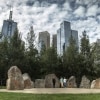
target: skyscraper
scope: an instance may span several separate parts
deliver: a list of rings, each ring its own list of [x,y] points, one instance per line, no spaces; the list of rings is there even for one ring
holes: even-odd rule
[[[14,12],[10,11],[9,19],[8,20],[4,20],[3,23],[2,32],[2,36],[6,37],[10,37],[13,36],[14,33],[17,28],[17,22],[14,22],[12,19],[12,13]]]
[[[39,41],[38,39],[39,43],[39,51],[41,51],[41,49],[44,45],[47,50],[50,46],[50,34],[46,31],[43,32],[40,32],[39,35]]]
[[[52,43],[53,47],[57,49],[57,34],[54,34],[53,36]]]
[[[74,30],[71,30],[70,22],[64,21],[60,24],[60,27],[57,31],[57,52],[59,55],[63,55],[64,51],[68,49],[67,48],[69,45],[69,40],[71,36],[72,35],[76,42],[76,43],[78,47],[78,32]]]

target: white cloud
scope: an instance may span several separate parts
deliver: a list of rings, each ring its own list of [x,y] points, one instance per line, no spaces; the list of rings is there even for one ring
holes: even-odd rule
[[[99,28],[100,26],[95,19],[96,18],[91,18],[88,16],[96,16],[99,12],[100,14],[100,9],[97,4],[96,1],[97,0],[76,0],[76,4],[78,4],[78,5],[77,9],[74,9],[70,4],[72,0],[66,0],[66,1],[62,7],[60,7],[56,4],[49,5],[48,3],[44,2],[43,1],[40,7],[40,3],[36,0],[30,0],[34,2],[33,6],[29,6],[26,4],[29,0],[7,0],[9,1],[4,0],[0,0],[0,30],[2,27],[3,20],[5,20],[9,18],[10,4],[14,5],[13,6],[13,20],[19,23],[18,24],[19,31],[21,31],[23,35],[23,37],[25,37],[31,25],[33,25],[35,33],[37,34],[41,31],[47,31],[51,34],[55,34],[57,30],[60,26],[60,23],[65,19],[72,22],[71,24],[73,29],[78,30],[80,35],[85,28],[87,30],[90,37],[92,37],[95,33],[99,33]],[[85,16],[85,13],[88,18],[84,20],[80,19]],[[91,38],[91,42],[92,41],[96,40],[97,37],[94,38],[96,39]],[[79,17],[81,18],[77,20],[73,20],[77,17]],[[87,8],[84,7],[83,4],[87,5]],[[86,12],[87,9],[87,14]],[[74,14],[75,16],[72,15]],[[98,18],[100,18],[99,16]]]
[[[77,8],[74,12],[75,15],[79,17],[84,17],[85,13],[85,8],[82,6],[81,6]]]
[[[86,15],[89,16],[96,16],[98,11],[98,5],[92,5],[92,6],[88,8],[87,13]]]

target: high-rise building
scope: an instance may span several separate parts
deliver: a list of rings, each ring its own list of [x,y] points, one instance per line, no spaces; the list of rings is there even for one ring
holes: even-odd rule
[[[13,36],[14,33],[17,28],[17,22],[14,22],[12,19],[12,13],[14,12],[10,11],[9,19],[8,20],[4,20],[3,23],[2,32],[2,36],[6,37],[10,37]]]
[[[79,47],[78,36],[78,31],[74,30],[71,30],[71,33],[74,39],[75,39],[76,45],[78,47]]]
[[[39,51],[41,51],[41,49],[44,45],[47,50],[50,46],[50,34],[46,31],[43,32],[39,32],[39,41],[38,39],[39,43]]]
[[[57,31],[57,52],[59,55],[63,55],[64,51],[68,49],[67,48],[69,45],[69,40],[71,36],[72,35],[76,42],[76,43],[78,47],[78,32],[74,30],[71,30],[70,22],[64,21],[60,24],[60,27]]]
[[[57,34],[54,34],[52,39],[52,43],[53,47],[57,49]]]

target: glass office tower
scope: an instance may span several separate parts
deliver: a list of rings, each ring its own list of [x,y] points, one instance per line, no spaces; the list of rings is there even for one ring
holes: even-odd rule
[[[62,56],[65,50],[67,50],[67,48],[69,45],[69,40],[71,36],[71,33],[76,42],[77,47],[78,45],[78,32],[75,30],[71,30],[70,22],[64,21],[60,24],[60,27],[57,31],[57,51],[58,55]]]
[[[14,33],[17,28],[17,23],[12,20],[12,11],[10,11],[9,19],[8,20],[4,20],[3,23],[2,32],[2,36],[6,37],[10,37],[13,36]]]

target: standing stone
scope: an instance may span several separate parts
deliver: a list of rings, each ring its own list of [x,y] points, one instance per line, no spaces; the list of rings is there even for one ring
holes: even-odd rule
[[[93,89],[95,87],[96,81],[97,80],[93,80],[91,83],[91,89]]]
[[[80,86],[80,88],[90,88],[90,80],[84,75],[82,78]]]
[[[35,88],[45,88],[45,79],[36,79],[35,82]]]
[[[76,88],[77,87],[76,80],[75,76],[71,76],[68,81],[67,83],[67,87],[70,88]]]
[[[8,71],[8,77],[6,85],[7,85],[7,89],[10,90],[23,90],[24,88],[24,82],[21,71],[20,70],[17,66],[12,66]]]
[[[52,87],[56,88],[59,88],[60,86],[60,82],[58,78],[57,78],[55,74],[49,74],[45,76],[45,87],[48,88],[54,88]],[[55,84],[54,85],[54,83],[55,83]]]
[[[25,89],[29,89],[34,87],[34,82],[32,82],[30,76],[26,73],[24,73],[23,76],[24,83],[24,87]]]
[[[97,79],[92,81],[91,86],[92,89],[96,88],[94,89],[100,89],[100,78]]]

